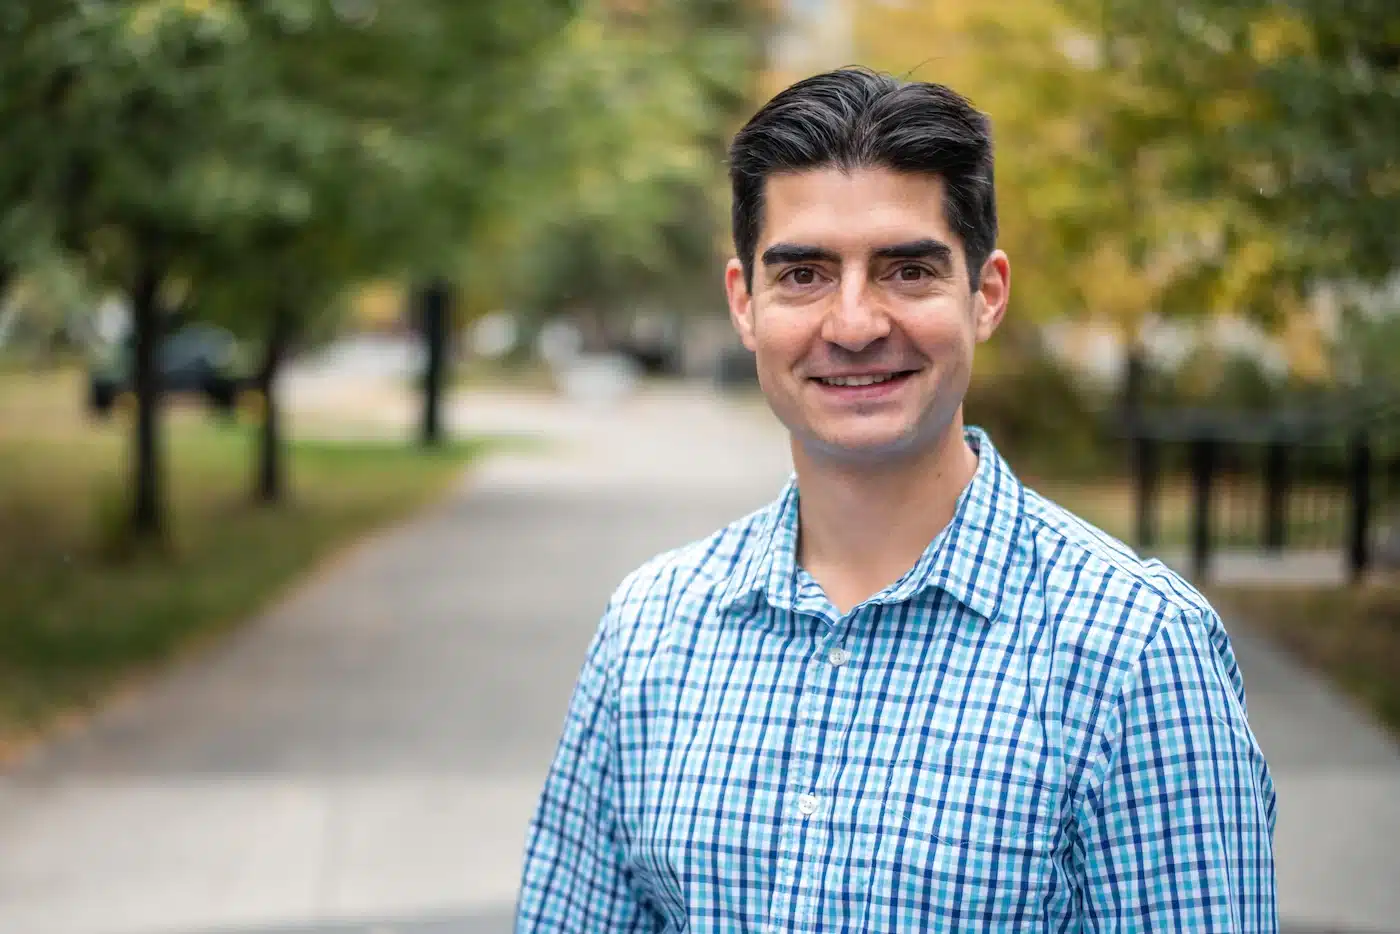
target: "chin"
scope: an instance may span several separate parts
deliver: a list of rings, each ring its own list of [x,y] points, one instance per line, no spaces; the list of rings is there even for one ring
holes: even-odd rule
[[[833,432],[808,435],[801,443],[815,458],[823,461],[859,465],[877,464],[908,459],[922,448],[917,432],[907,431],[903,432]]]

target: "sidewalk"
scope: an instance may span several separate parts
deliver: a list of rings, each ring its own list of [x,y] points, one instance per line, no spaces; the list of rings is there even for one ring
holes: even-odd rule
[[[523,835],[582,654],[608,593],[624,572],[662,548],[696,537],[770,498],[789,470],[785,440],[762,413],[727,405],[700,391],[655,392],[615,410],[577,409],[542,400],[483,394],[452,407],[458,428],[522,427],[551,440],[543,451],[498,456],[475,472],[450,503],[346,555],[225,643],[105,711],[89,729],[45,748],[0,781],[0,931],[27,934],[500,934],[509,930]],[[1279,886],[1286,931],[1400,931],[1400,748],[1328,688],[1241,627],[1232,627],[1249,694],[1251,718],[1277,777],[1280,799]]]

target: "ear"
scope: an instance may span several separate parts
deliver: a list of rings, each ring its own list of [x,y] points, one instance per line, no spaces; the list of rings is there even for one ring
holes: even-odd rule
[[[731,321],[745,348],[752,352],[755,348],[752,306],[752,299],[745,281],[742,265],[737,258],[731,258],[725,266],[725,287]]]
[[[1010,276],[1009,261],[1004,251],[996,250],[987,259],[982,267],[979,288],[974,298],[975,332],[977,342],[984,342],[992,336],[1001,322],[1007,310],[1010,293]]]

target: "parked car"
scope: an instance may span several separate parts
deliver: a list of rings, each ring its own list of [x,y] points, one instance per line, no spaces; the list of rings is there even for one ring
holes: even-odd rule
[[[212,409],[223,413],[232,412],[243,393],[253,388],[255,383],[251,370],[246,365],[237,339],[227,330],[209,325],[191,324],[175,329],[162,340],[157,352],[157,371],[163,393],[169,396],[190,396],[202,398]],[[134,398],[134,338],[129,335],[95,360],[89,374],[89,407],[97,415],[104,416],[125,399]]]

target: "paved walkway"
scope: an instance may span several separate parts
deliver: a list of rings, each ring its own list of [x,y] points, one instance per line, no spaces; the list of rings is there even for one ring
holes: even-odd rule
[[[697,536],[769,499],[789,469],[784,441],[764,414],[692,392],[653,393],[619,409],[570,409],[547,401],[482,395],[452,408],[454,423],[470,430],[524,429],[553,439],[548,450],[497,457],[475,473],[446,506],[351,552],[231,639],[109,710],[84,732],[51,745],[0,780],[0,933],[49,934],[481,934],[509,931],[523,834],[583,651],[607,594],[623,573],[658,550]],[[1256,728],[1278,774],[1282,813],[1278,838],[1281,899],[1289,930],[1400,930],[1400,749],[1318,682],[1239,629],[1236,633]]]

